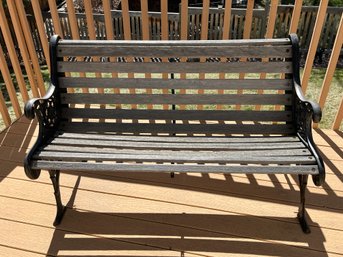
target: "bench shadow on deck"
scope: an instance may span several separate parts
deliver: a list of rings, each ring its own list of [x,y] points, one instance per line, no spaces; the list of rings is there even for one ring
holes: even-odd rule
[[[232,254],[267,256],[329,256],[328,252],[343,253],[342,249],[327,249],[325,243],[328,239],[320,226],[320,220],[311,221],[311,210],[309,217],[312,232],[309,236],[303,234],[297,222],[294,211],[298,203],[299,195],[298,188],[295,184],[296,179],[284,175],[284,181],[280,183],[279,176],[269,175],[269,181],[257,179],[254,175],[247,175],[247,181],[242,182],[231,175],[225,175],[225,179],[212,179],[211,175],[193,176],[185,174],[177,174],[173,180],[168,174],[136,173],[125,174],[121,173],[112,174],[104,173],[97,175],[86,173],[71,172],[65,171],[61,175],[66,174],[76,176],[76,181],[69,199],[67,212],[61,225],[54,230],[53,236],[50,244],[47,248],[46,254],[54,256],[103,256],[114,251],[116,256],[141,256],[146,251],[145,256],[159,256],[163,254],[167,256],[212,256],[216,255],[225,256]],[[190,204],[186,207],[194,207],[195,211],[191,213],[173,212],[167,213],[153,212],[143,213],[133,207],[134,212],[96,212],[73,207],[79,190],[84,190],[92,192],[92,189],[78,187],[84,177],[99,181],[99,192],[101,193],[101,181],[106,180],[141,185],[164,187],[177,190],[186,190],[191,193],[198,192],[224,196],[241,199],[249,199],[258,201],[273,208],[273,204],[283,204],[288,206],[289,212],[277,217],[260,215],[258,205],[252,208],[257,211],[252,216],[246,209],[252,206],[241,206],[242,211],[238,213],[234,211],[226,213],[211,206],[206,206],[210,213],[196,213],[198,206]],[[0,181],[6,178],[12,171],[18,167],[30,145],[36,126],[24,120],[15,123],[0,135],[1,149],[0,155],[2,160],[8,160],[2,169]],[[321,190],[310,190],[307,194],[308,200],[307,205],[309,209],[324,210],[329,213],[341,214],[343,210],[340,205],[343,197],[336,194],[330,183],[330,176],[335,176],[341,184],[343,177],[339,168],[332,159],[332,153],[327,155],[324,147],[320,147],[321,151],[330,174],[329,178]],[[342,146],[337,145],[324,131],[317,129],[318,136],[326,142],[326,146],[342,158]],[[335,132],[339,136],[343,138],[342,132]],[[170,202],[172,210],[175,203]],[[186,205],[181,201],[176,204]],[[62,195],[64,190],[62,183]],[[160,196],[155,199],[164,198]]]

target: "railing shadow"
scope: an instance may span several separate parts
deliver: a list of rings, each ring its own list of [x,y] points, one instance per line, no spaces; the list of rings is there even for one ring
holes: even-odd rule
[[[36,121],[29,122],[25,117],[21,117],[10,126],[0,133],[0,160],[1,164],[0,178],[0,182],[10,174],[13,170],[19,166],[22,166],[22,164],[28,148],[29,148],[32,137],[37,127]]]

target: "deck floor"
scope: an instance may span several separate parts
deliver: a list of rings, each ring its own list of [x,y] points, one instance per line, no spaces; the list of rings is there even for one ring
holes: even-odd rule
[[[301,256],[343,256],[343,133],[330,130],[315,130],[315,140],[324,156],[327,170],[327,180],[323,187],[315,187],[311,179],[307,192],[307,205],[312,233],[308,235],[303,234],[295,218],[299,199],[299,191],[296,177],[281,175],[271,175],[176,174],[173,179],[167,174],[129,173],[102,173],[95,176],[89,173],[63,172],[61,176],[62,197],[68,208],[63,221],[56,229],[52,224],[55,214],[55,205],[51,183],[47,172],[43,171],[38,180],[30,180],[25,176],[22,165],[22,161],[27,151],[32,145],[37,134],[36,124],[22,118],[0,134],[0,256],[157,256],[282,256],[286,257]]]

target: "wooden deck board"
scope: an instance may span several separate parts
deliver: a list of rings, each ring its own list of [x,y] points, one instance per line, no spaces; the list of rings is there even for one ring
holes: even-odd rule
[[[0,134],[0,204],[7,207],[0,210],[0,256],[38,256],[42,255],[61,256],[246,256],[343,256],[343,247],[340,242],[343,237],[343,198],[343,163],[342,159],[343,139],[341,132],[329,130],[318,130],[314,133],[315,139],[324,155],[328,173],[326,183],[322,188],[316,188],[310,180],[307,194],[308,198],[308,210],[312,232],[309,236],[303,234],[295,218],[299,194],[296,179],[290,176],[247,175],[195,174],[177,174],[173,180],[168,174],[125,174],[121,173],[111,174],[106,173],[95,177],[85,172],[64,172],[61,176],[62,195],[64,203],[70,203],[62,224],[56,229],[52,226],[55,210],[52,187],[47,172],[43,172],[38,180],[32,181],[26,178],[21,163],[27,149],[31,147],[37,132],[36,126],[23,118],[15,123],[6,131]],[[78,180],[80,174],[84,175]]]

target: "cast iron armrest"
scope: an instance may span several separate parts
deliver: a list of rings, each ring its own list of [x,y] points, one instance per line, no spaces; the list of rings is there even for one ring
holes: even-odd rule
[[[306,98],[304,95],[300,85],[298,85],[294,80],[294,85],[296,96],[297,100],[296,98],[297,103],[295,104],[299,104],[303,106],[298,110],[305,111],[312,113],[312,118],[313,122],[318,123],[320,122],[322,116],[322,112],[320,106],[316,102],[308,100]]]
[[[49,102],[54,102],[53,98],[55,97],[55,93],[56,87],[52,84],[50,84],[50,86],[45,96],[44,96],[40,98],[35,98],[31,99],[25,104],[24,111],[25,116],[29,119],[34,119],[36,115],[36,112],[40,107],[47,106]],[[56,109],[56,106],[52,106],[55,107]]]
[[[40,170],[32,169],[31,161],[32,157],[38,148],[43,145],[52,137],[56,130],[59,122],[59,100],[57,92],[57,88],[55,85],[51,84],[45,96],[38,98],[34,98],[30,100],[25,104],[24,111],[25,115],[28,119],[32,119],[37,118],[39,126],[39,131],[37,139],[34,145],[30,150],[26,156],[24,160],[24,166],[25,172],[28,177],[32,179],[37,179],[40,174]]]
[[[323,184],[325,180],[325,169],[323,161],[320,155],[319,156],[319,151],[314,142],[312,134],[312,121],[317,123],[321,121],[322,114],[320,106],[315,102],[306,99],[299,84],[294,81],[295,99],[295,117],[297,133],[298,136],[301,140],[309,149],[312,153],[317,163],[319,171],[319,174],[313,176],[313,181],[315,185],[319,186]]]

